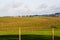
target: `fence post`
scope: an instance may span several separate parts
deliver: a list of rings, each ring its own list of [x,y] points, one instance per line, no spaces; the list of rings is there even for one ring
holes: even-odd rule
[[[54,28],[52,28],[52,40],[54,40]]]

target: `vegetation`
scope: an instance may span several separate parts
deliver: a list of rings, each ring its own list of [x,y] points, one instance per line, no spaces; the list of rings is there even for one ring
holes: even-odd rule
[[[19,40],[19,35],[0,35],[0,40]]]
[[[16,34],[16,36],[19,32],[19,30],[17,22],[17,18],[7,17],[1,17],[0,20],[0,35],[9,35]]]
[[[60,22],[60,17],[43,17],[37,16],[35,17],[25,17],[27,18],[23,17],[22,18],[22,25],[21,23],[22,27],[21,25],[22,33],[22,40],[52,40],[52,28],[55,28],[55,35],[54,33],[55,40],[59,40],[60,38],[59,34],[60,34],[60,32],[59,32],[60,30],[57,30],[60,28],[60,27],[58,27],[60,23],[59,20]],[[23,21],[23,19],[24,19],[24,20]]]
[[[6,33],[11,34],[11,33],[14,34],[18,34],[19,32],[19,27],[23,33],[24,31],[28,32],[26,31],[32,31],[32,29],[36,31],[38,30],[45,29],[50,29],[52,27],[50,26],[55,26],[59,28],[60,24],[59,26],[60,22],[58,21],[60,21],[60,17],[41,17],[43,16],[39,17],[41,16],[38,16],[34,17],[21,17],[23,18],[19,17],[0,17],[0,31],[1,33],[0,34],[6,34]],[[3,33],[3,32],[4,32],[5,33]]]
[[[40,35],[44,36],[42,35],[49,36],[50,38],[47,39],[50,39],[51,38],[52,33],[51,32],[51,27],[56,27],[55,32],[55,38],[57,35],[60,39],[59,34],[60,34],[59,29],[60,31],[60,17],[48,17],[44,16],[46,17],[40,16],[36,16],[32,17],[0,17],[0,35],[19,35],[19,32],[21,32],[21,35]],[[41,37],[44,38],[45,38],[45,37]],[[32,36],[30,36],[30,37],[31,37]]]
[[[60,18],[58,17],[42,17],[36,16],[38,17],[23,17],[21,18],[22,24],[21,22],[19,26],[21,26],[22,31],[26,31],[24,30],[29,31],[35,30],[36,32],[36,30],[45,29],[51,29],[52,26],[56,27],[58,26],[54,26],[60,21]]]

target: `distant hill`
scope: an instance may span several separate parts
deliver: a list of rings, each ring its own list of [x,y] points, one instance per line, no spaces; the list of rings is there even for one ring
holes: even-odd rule
[[[56,13],[54,14],[49,14],[49,16],[60,16],[60,13]]]
[[[55,16],[60,16],[60,13],[55,13]]]
[[[37,15],[31,15],[19,16],[7,16],[10,17],[30,17],[41,16],[49,16],[56,17],[60,17],[60,13],[55,13],[53,14],[49,14]],[[7,17],[6,15],[5,17]]]
[[[60,13],[53,13],[55,14],[50,14],[38,15],[30,15],[30,17],[39,16],[49,16],[56,17],[60,17]]]
[[[43,16],[51,16],[56,17],[60,17],[60,13],[56,13],[54,14],[50,14],[46,15],[48,14],[44,15],[40,15]]]

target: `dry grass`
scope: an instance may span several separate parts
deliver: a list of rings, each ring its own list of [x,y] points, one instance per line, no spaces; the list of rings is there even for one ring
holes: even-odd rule
[[[42,29],[43,27],[43,29],[50,28],[51,28],[51,25],[55,25],[60,19],[59,17],[41,17],[37,16],[39,17],[21,17],[23,18],[17,17],[1,17],[0,20],[0,31],[1,33],[6,32],[7,32],[8,35],[9,33],[13,34],[11,33],[16,34],[14,33],[18,34],[19,33],[19,29],[20,27],[22,32],[26,31],[29,31],[36,30],[34,31]]]
[[[6,35],[11,34],[18,34],[19,32],[19,28],[17,22],[18,24],[17,19],[17,18],[4,17],[0,18],[0,35],[5,34],[3,35],[8,34]]]
[[[53,27],[60,19],[59,17],[23,17],[21,20],[22,24],[21,22],[19,26],[21,26],[22,32],[25,31],[33,31],[31,30],[35,31],[34,30],[36,31],[42,29],[50,29],[52,25]]]

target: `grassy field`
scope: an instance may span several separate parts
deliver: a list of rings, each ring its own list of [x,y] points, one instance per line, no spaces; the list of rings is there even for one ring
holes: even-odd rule
[[[19,30],[18,23],[18,19],[13,17],[0,17],[0,40],[19,40]]]
[[[43,36],[42,38],[45,38],[44,36],[49,36],[49,38],[47,40],[50,39],[51,40],[51,35],[52,35],[52,32],[51,32],[51,27],[53,27],[54,26],[55,27],[55,37],[58,36],[58,38],[60,38],[60,35],[59,34],[60,34],[60,17],[40,17],[40,16],[36,16],[36,17],[22,17],[22,18],[21,17],[0,17],[0,35],[19,35],[19,32],[21,32],[21,35],[25,35],[26,36],[26,35],[33,35],[33,37],[37,35],[38,37]],[[38,36],[39,34],[40,36]],[[30,36],[30,37],[32,37]],[[31,39],[31,40],[33,40]],[[47,38],[47,37],[46,37]],[[23,39],[24,40],[24,39]]]
[[[36,32],[32,31],[34,32],[30,31],[32,32],[25,32],[27,31],[23,32],[22,33],[22,40],[52,40],[52,31],[48,29],[49,30],[45,30],[43,29],[39,31],[34,31]],[[60,40],[60,30],[56,29],[54,32],[54,39],[56,40]]]
[[[22,20],[21,28],[22,30],[22,40],[52,40],[52,30],[51,29],[54,25],[55,29],[55,35],[54,33],[55,37],[54,35],[55,39],[55,40],[59,40],[60,38],[60,24],[59,26],[60,22],[60,18],[58,17],[25,17],[27,18],[23,17]]]
[[[17,17],[0,17],[0,35],[7,34],[18,34],[19,33],[19,29],[20,27],[21,31],[29,30],[28,31],[32,29],[36,30],[40,30],[42,28],[50,28],[50,26],[55,24],[60,18],[54,17],[21,17],[23,18]]]
[[[36,31],[39,31],[45,29],[49,30],[47,29],[51,30],[51,26],[52,28],[54,25],[55,29],[60,29],[60,17],[42,17],[36,16],[38,17],[22,17],[21,19],[21,23],[19,23],[19,25],[21,28],[22,33],[26,31],[27,32],[29,32],[34,31],[32,32]]]
[[[11,35],[9,34],[14,35],[12,34],[16,35],[14,34],[18,35],[19,33],[19,29],[20,31],[19,26],[18,22],[19,22],[21,21],[17,21],[21,18],[13,17],[0,17],[0,35]]]

